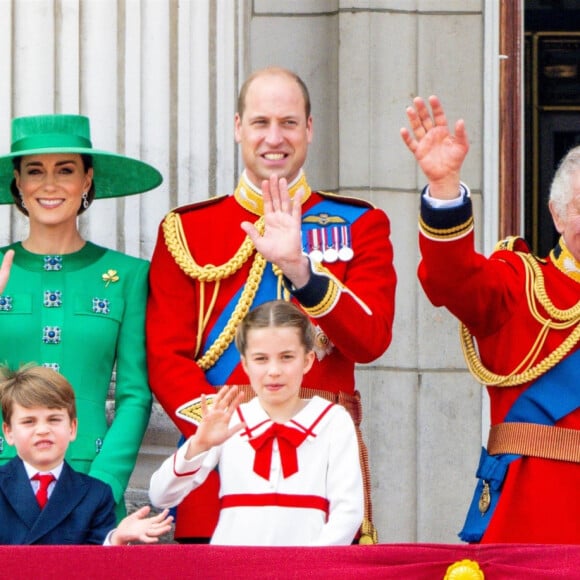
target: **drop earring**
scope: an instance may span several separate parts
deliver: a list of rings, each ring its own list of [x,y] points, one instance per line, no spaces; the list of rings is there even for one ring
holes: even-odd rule
[[[88,198],[88,193],[86,190],[82,195],[82,205],[85,210],[89,207],[90,204]]]
[[[22,192],[19,190],[18,192],[20,197],[21,207],[24,209],[26,209],[26,205],[25,205]]]

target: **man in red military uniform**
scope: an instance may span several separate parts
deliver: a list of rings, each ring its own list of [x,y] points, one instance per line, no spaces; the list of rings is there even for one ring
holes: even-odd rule
[[[430,96],[431,111],[420,97],[406,110],[411,129],[402,129],[400,134],[430,182],[422,194],[419,239],[422,258],[418,273],[423,289],[434,305],[447,307],[461,322],[461,336],[468,367],[479,381],[488,385],[492,427],[477,470],[478,485],[460,537],[468,542],[580,543],[580,348],[580,147],[570,151],[561,163],[550,189],[550,211],[561,238],[545,260],[532,255],[522,238],[513,238],[500,242],[489,259],[474,250],[473,218],[469,190],[460,181],[460,170],[469,147],[463,120],[457,122],[451,134],[440,101]]]
[[[295,301],[310,315],[317,330],[317,360],[305,379],[304,388],[345,405],[360,424],[360,405],[354,379],[355,363],[367,363],[382,355],[390,343],[394,313],[395,275],[389,222],[385,213],[365,201],[312,191],[302,170],[312,134],[309,93],[301,79],[286,69],[270,68],[255,72],[241,88],[235,120],[235,137],[241,148],[245,169],[234,194],[183,207],[170,212],[162,223],[151,266],[147,327],[148,358],[150,383],[155,396],[186,438],[194,432],[195,424],[176,415],[176,411],[194,399],[225,384],[248,384],[233,342],[236,326],[250,308],[270,299],[283,298]],[[218,512],[218,473],[192,494],[178,507],[175,538],[181,541],[206,541],[214,530]],[[370,521],[364,521],[361,536],[371,542],[375,534]],[[367,458],[361,441],[361,459]]]

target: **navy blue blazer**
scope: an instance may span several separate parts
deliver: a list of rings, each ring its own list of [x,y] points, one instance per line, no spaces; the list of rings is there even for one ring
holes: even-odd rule
[[[110,486],[90,476],[76,472],[65,462],[60,476],[44,509],[40,509],[22,461],[18,456],[0,468],[0,544],[22,545],[39,544],[53,544],[57,545],[74,544],[102,544],[108,533],[116,526],[115,505]]]

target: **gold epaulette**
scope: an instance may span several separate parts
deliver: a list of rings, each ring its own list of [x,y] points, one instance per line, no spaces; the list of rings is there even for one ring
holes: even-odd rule
[[[502,250],[523,252],[526,253],[530,253],[530,249],[526,241],[522,237],[516,236],[510,236],[498,241],[494,247],[494,251],[502,251]]]

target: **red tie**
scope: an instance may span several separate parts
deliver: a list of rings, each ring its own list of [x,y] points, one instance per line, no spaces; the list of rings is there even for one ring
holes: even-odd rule
[[[39,487],[36,493],[36,498],[41,509],[45,506],[48,500],[48,488],[51,482],[55,480],[55,477],[51,473],[47,474],[42,474],[38,473],[31,478],[34,480],[39,481]]]
[[[277,439],[281,458],[282,469],[284,478],[291,476],[298,471],[298,464],[296,450],[308,436],[308,432],[302,432],[281,424],[274,423],[272,426],[259,436],[248,441],[256,451],[253,469],[256,474],[267,480],[269,479],[270,475],[273,442],[275,438]]]

